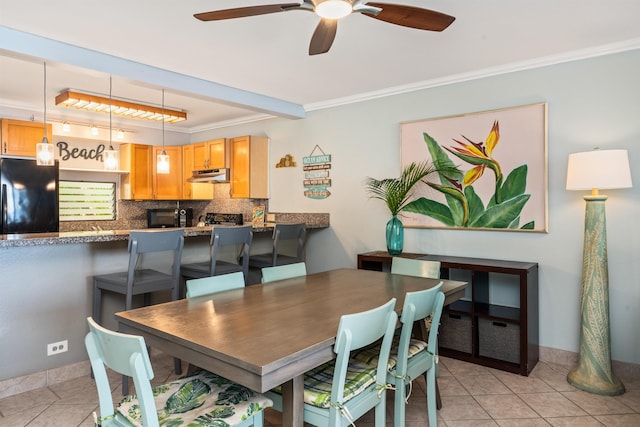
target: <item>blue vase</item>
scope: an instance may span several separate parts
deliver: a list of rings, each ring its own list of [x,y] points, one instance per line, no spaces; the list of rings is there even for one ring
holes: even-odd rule
[[[395,215],[387,222],[386,229],[386,241],[388,253],[392,255],[398,255],[402,253],[404,241],[404,228],[402,222]]]

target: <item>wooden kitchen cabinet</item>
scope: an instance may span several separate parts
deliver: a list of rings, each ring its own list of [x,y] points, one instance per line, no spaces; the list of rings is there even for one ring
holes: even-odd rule
[[[0,119],[0,133],[2,144],[2,154],[31,157],[36,157],[36,144],[41,142],[44,132],[43,123],[6,119]],[[52,128],[51,124],[46,124],[47,133],[47,137],[50,143],[53,143],[52,134]]]
[[[170,169],[169,174],[161,174],[157,173],[156,166],[157,155],[161,154],[163,146],[153,146],[153,153],[152,161],[153,169],[153,198],[159,200],[177,200],[182,199],[182,180],[183,176],[182,169],[182,146],[165,146],[164,149],[167,155],[169,155]]]
[[[121,199],[136,199],[140,200],[153,199],[153,166],[152,162],[153,146],[147,145],[126,143],[120,145],[120,168],[123,170],[128,170],[129,174],[122,175],[121,186]]]
[[[231,161],[231,168],[230,193],[232,198],[261,198],[265,199],[269,197],[269,139],[265,137],[247,136],[243,136],[230,139]]]
[[[193,144],[194,154],[194,170],[213,169],[219,169],[227,167],[227,142],[224,138],[222,139],[211,140]]]
[[[214,189],[212,184],[206,183],[192,183],[187,181],[192,175],[192,170],[197,170],[194,166],[194,154],[195,144],[189,144],[182,147],[182,162],[183,166],[182,171],[182,195],[183,199],[200,200],[211,200],[214,196]]]

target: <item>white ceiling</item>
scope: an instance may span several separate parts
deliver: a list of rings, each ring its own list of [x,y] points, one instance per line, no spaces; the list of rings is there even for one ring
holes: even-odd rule
[[[319,18],[313,13],[295,11],[216,22],[202,22],[192,17],[194,13],[244,6],[278,3],[273,0],[115,0],[100,2],[81,0],[0,0],[0,29],[6,31],[0,39],[0,110],[4,114],[33,114],[41,121],[43,88],[42,58],[47,60],[47,115],[53,119],[89,121],[96,117],[53,105],[56,94],[67,88],[109,95],[109,75],[113,76],[113,96],[160,105],[162,88],[166,88],[165,106],[186,110],[189,119],[171,128],[188,133],[263,116],[267,112],[288,117],[321,107],[456,81],[608,53],[640,48],[640,0],[475,0],[417,0],[383,1],[437,10],[456,17],[456,21],[442,33],[428,32],[397,26],[355,14],[341,20],[332,49],[324,55],[307,56],[309,42]],[[118,120],[118,126],[135,126],[142,123]],[[53,49],[47,39],[55,41]]]

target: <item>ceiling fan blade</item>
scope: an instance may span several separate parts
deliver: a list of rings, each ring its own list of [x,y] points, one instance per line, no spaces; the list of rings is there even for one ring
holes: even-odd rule
[[[315,30],[310,43],[309,50],[309,55],[315,55],[325,53],[330,49],[335,38],[337,30],[338,19],[326,19],[322,18]]]
[[[411,6],[371,2],[367,2],[366,5],[381,8],[381,12],[375,16],[370,14],[362,13],[366,16],[393,24],[417,29],[433,31],[442,31],[448,27],[455,19],[455,17],[431,10],[419,8]]]
[[[301,7],[301,3],[287,3],[285,4],[279,4],[255,6],[244,7],[206,12],[194,14],[194,17],[202,21],[208,21],[221,20],[245,17],[281,12],[289,9]]]

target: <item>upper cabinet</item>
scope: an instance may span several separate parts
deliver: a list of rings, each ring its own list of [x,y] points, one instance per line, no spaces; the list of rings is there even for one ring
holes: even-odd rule
[[[230,139],[231,160],[231,178],[230,193],[232,198],[260,198],[267,199],[269,195],[269,139],[265,137],[247,136],[243,136]]]
[[[170,159],[170,174],[156,174],[156,155],[162,151],[162,147],[138,144],[120,144],[120,164],[122,169],[130,172],[122,176],[121,187],[121,199],[148,200],[178,200],[182,198],[182,146],[165,146],[165,150]]]
[[[217,139],[193,144],[194,170],[213,169],[218,169],[227,167],[227,143],[226,139]]]
[[[31,157],[36,157],[36,144],[40,142],[44,135],[44,128],[43,123],[5,119],[0,119],[1,127],[2,154]],[[47,133],[47,137],[50,143],[53,143],[52,134],[52,128],[51,124],[46,124]]]
[[[157,155],[161,154],[163,147],[159,146],[153,146],[154,155],[152,159],[153,169],[153,198],[159,200],[178,200],[182,198],[182,180],[183,176],[182,171],[182,146],[165,146],[164,149],[169,158],[170,164],[170,170],[168,174],[161,174],[157,173],[156,166]]]
[[[207,183],[192,183],[187,181],[192,175],[192,171],[196,170],[194,160],[194,146],[197,144],[190,144],[182,146],[182,159],[183,165],[182,172],[183,176],[182,183],[183,188],[182,191],[182,195],[183,199],[211,200],[214,196],[214,185]]]
[[[153,145],[129,144],[120,144],[120,168],[124,170],[128,170],[129,174],[123,175],[121,182],[121,199],[136,199],[140,200],[153,198],[153,167],[152,163]]]

